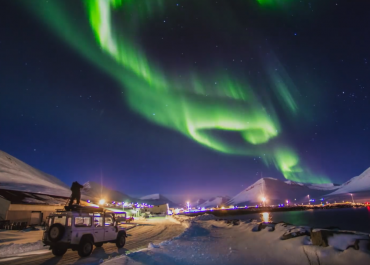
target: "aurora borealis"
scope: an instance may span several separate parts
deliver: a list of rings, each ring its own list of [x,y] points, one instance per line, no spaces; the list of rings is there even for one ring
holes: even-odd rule
[[[96,39],[96,43],[86,40],[82,42],[89,46],[94,46],[87,50],[95,50],[98,44],[103,52],[98,55],[84,52],[87,47],[80,47],[78,38],[70,37],[65,39],[75,47],[79,47],[78,51],[90,57],[98,57],[92,61],[99,62],[102,55],[108,57],[110,67],[105,64],[100,66],[122,84],[124,95],[123,99],[131,108],[150,121],[178,131],[203,145],[218,151],[233,155],[262,156],[266,165],[275,165],[287,179],[304,182],[322,183],[329,180],[313,176],[300,167],[300,160],[296,152],[286,143],[276,140],[282,132],[273,104],[261,102],[255,95],[254,88],[246,82],[240,82],[234,77],[223,74],[216,78],[212,76],[207,80],[195,77],[197,73],[192,73],[191,68],[187,72],[186,82],[167,77],[158,67],[151,64],[152,59],[148,59],[143,51],[134,47],[140,46],[127,37],[124,27],[118,27],[114,22],[114,16],[123,16],[125,9],[139,9],[143,1],[125,1],[114,0],[108,1],[90,0],[84,2],[91,29]],[[272,85],[281,99],[281,104],[286,105],[289,111],[293,113],[298,111],[297,105],[283,77],[278,74],[270,73]],[[44,9],[38,15],[46,19],[46,23],[55,25],[53,30],[58,31],[57,24],[61,22],[52,15],[60,11],[63,25],[70,25],[69,35],[78,36],[79,32],[73,27],[68,19],[67,10],[55,3],[49,3],[56,6]],[[238,132],[245,142],[242,146],[233,146],[225,140],[214,136],[213,130],[220,130]],[[154,5],[163,6],[163,1],[152,1]],[[212,88],[206,85],[216,79],[218,80]],[[272,140],[280,143],[271,145]],[[214,68],[214,74],[221,71]],[[64,33],[56,32],[59,36]],[[152,6],[147,9],[152,10]]]
[[[317,164],[322,164],[310,156],[307,160],[305,148],[297,142],[294,132],[300,127],[310,131],[317,126],[317,111],[309,109],[305,97],[322,98],[326,95],[322,85],[315,77],[303,82],[300,72],[286,66],[287,53],[274,48],[274,41],[266,41],[269,37],[262,37],[263,31],[268,32],[267,19],[287,24],[289,20],[284,21],[284,15],[294,13],[296,17],[307,8],[312,8],[312,3],[303,7],[293,1],[271,0],[237,1],[229,6],[224,0],[219,3],[189,1],[176,2],[160,0],[149,1],[145,0],[130,1],[126,0],[88,0],[84,1],[50,1],[46,3],[42,1],[17,1],[16,8],[33,18],[49,37],[61,42],[61,46],[72,48],[77,57],[87,62],[118,85],[108,93],[120,93],[120,103],[151,124],[169,129],[198,144],[201,149],[205,147],[213,152],[248,161],[256,158],[262,161],[261,171],[275,168],[279,174],[289,180],[310,183],[325,183],[335,181],[327,171]],[[174,23],[174,28],[190,19],[198,19],[199,15],[204,13],[203,26],[209,32],[219,32],[214,48],[233,47],[248,54],[250,60],[236,59],[236,60],[259,74],[251,75],[245,69],[225,66],[224,60],[235,61],[236,55],[229,56],[230,50],[221,52],[199,48],[203,51],[196,53],[202,57],[204,62],[201,67],[186,61],[182,62],[174,59],[172,50],[165,51],[154,42],[148,41],[155,35],[162,36],[161,30],[178,16],[179,22]],[[176,11],[188,5],[194,17],[182,16]],[[257,32],[242,38],[237,34],[227,33],[226,29],[233,31],[250,31]],[[299,37],[299,30],[292,27],[289,38]],[[292,55],[299,55],[299,51],[291,50]],[[244,49],[238,42],[248,43]],[[298,62],[305,69],[304,59]],[[246,18],[242,17],[244,8],[247,13]],[[255,23],[249,14],[256,15]],[[266,47],[262,53],[260,42]],[[278,34],[275,27],[272,34]],[[119,137],[120,131],[113,132]],[[225,15],[220,22],[220,14]],[[260,24],[260,31],[256,25]],[[197,29],[193,25],[191,30]]]

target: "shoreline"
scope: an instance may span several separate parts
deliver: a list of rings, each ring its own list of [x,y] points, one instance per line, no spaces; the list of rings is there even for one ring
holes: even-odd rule
[[[209,210],[194,212],[180,213],[176,215],[183,216],[187,216],[192,217],[204,214],[212,214],[215,216],[221,216],[238,215],[251,214],[267,212],[284,212],[295,211],[318,210],[336,209],[347,208],[367,208],[363,205],[356,205],[338,204],[331,206],[332,205],[318,206],[299,206],[277,207],[257,207],[239,208],[235,209],[231,208],[229,209],[219,209]]]
[[[158,244],[149,244],[146,249],[110,260],[105,260],[103,264],[116,265],[120,264],[131,265],[144,265],[155,264],[168,265],[172,264],[217,265],[235,265],[250,264],[279,264],[283,265],[310,264],[335,264],[339,265],[352,264],[364,265],[370,263],[370,243],[369,234],[357,233],[353,231],[337,231],[326,229],[318,229],[313,227],[292,225],[285,223],[267,223],[255,221],[225,220],[217,219],[214,215],[204,214],[202,216],[192,217],[181,215],[170,217],[188,227],[180,236]]]

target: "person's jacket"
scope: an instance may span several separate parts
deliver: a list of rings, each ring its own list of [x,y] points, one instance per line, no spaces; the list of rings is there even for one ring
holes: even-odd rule
[[[80,184],[76,181],[72,183],[71,190],[73,193],[80,193],[80,189],[83,188],[83,185]]]

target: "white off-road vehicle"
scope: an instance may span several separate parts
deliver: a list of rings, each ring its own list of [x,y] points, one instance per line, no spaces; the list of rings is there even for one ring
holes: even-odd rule
[[[77,250],[79,255],[82,257],[86,257],[90,255],[93,249],[93,244],[96,247],[100,247],[105,243],[115,243],[118,248],[122,248],[125,244],[127,235],[124,227],[120,226],[120,222],[126,220],[126,212],[117,213],[105,210],[101,208],[87,207],[78,207],[67,211],[60,211],[53,213],[51,213],[47,220],[46,229],[43,235],[43,243],[49,246],[55,256],[61,256],[65,254],[68,249]]]

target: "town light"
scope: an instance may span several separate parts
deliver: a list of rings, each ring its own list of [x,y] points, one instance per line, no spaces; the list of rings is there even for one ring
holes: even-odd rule
[[[353,203],[354,203],[353,194],[350,194],[352,198]]]
[[[262,197],[263,206],[265,206],[266,198],[264,197]]]
[[[101,205],[105,204],[105,200],[103,199],[102,198],[99,202],[100,206]]]

